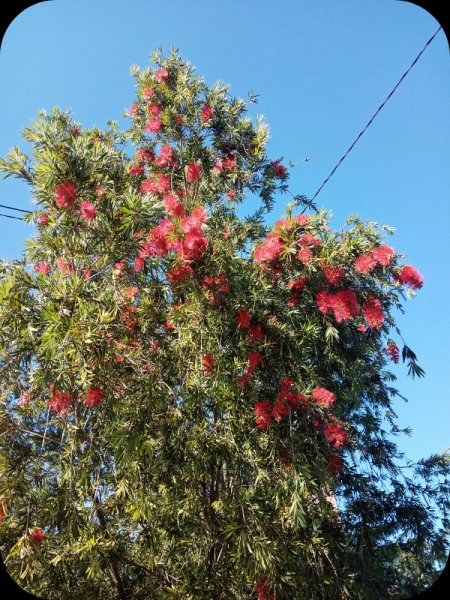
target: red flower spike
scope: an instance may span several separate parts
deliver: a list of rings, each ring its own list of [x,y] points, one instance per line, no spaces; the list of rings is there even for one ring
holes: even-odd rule
[[[202,361],[203,369],[204,369],[206,373],[211,374],[215,368],[217,364],[217,360],[214,356],[213,354],[207,354],[203,356]]]
[[[85,402],[88,407],[92,407],[96,406],[101,403],[103,399],[104,393],[102,388],[96,387],[92,387],[88,392]]]
[[[311,394],[316,403],[320,406],[327,409],[331,408],[334,405],[336,398],[335,394],[321,387],[316,387]]]

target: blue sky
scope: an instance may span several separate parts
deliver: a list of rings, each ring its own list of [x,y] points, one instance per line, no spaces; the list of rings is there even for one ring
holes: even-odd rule
[[[104,127],[111,118],[125,124],[121,116],[134,100],[134,81],[128,72],[132,63],[144,67],[152,50],[161,45],[166,52],[174,45],[212,85],[217,79],[232,84],[231,93],[245,98],[249,90],[259,93],[259,100],[251,115],[264,114],[271,130],[269,154],[296,162],[290,178],[290,191],[311,196],[439,25],[428,12],[409,2],[393,0],[286,0],[281,4],[268,0],[188,1],[116,0],[53,0],[34,5],[19,15],[5,32],[0,55],[0,153],[3,157],[15,144],[27,149],[19,134],[40,109],[71,108],[76,121],[87,127]],[[427,377],[417,381],[407,378],[405,365],[394,366],[399,390],[410,402],[394,401],[400,426],[412,426],[413,436],[398,438],[400,448],[413,460],[449,448],[450,332],[448,314],[450,303],[448,209],[450,182],[450,87],[448,42],[442,30],[318,197],[317,204],[334,212],[332,225],[339,228],[350,213],[396,227],[396,234],[388,243],[408,257],[407,261],[422,272],[426,284],[414,299],[406,303],[406,314],[397,320],[407,344],[415,351]],[[19,258],[25,241],[34,232],[30,225],[0,217],[0,257]],[[0,203],[32,210],[29,189],[18,181],[0,181]],[[270,221],[281,216],[286,196],[281,196]]]

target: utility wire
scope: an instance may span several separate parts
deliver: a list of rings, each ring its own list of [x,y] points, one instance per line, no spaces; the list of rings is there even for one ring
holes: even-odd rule
[[[345,153],[339,160],[326,179],[322,183],[311,199],[311,202],[313,202],[322,189],[334,174],[340,165],[351,151],[356,144],[374,120],[375,118],[394,93],[400,84],[417,62],[425,50],[433,40],[437,34],[442,28],[440,25],[439,27],[429,40],[427,41],[425,45],[394,87],[389,94],[370,119],[362,131],[358,135],[354,141]]]
[[[12,219],[21,220],[23,221],[24,219],[21,217],[16,217],[14,216],[1,213],[0,212],[0,216]]]
[[[0,207],[9,209],[25,213],[31,213],[32,211],[22,209],[14,207],[13,207],[6,205],[0,204]]]

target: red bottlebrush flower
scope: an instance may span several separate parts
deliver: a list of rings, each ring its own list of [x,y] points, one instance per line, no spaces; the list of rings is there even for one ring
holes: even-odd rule
[[[293,292],[298,293],[302,292],[306,285],[308,281],[308,277],[304,276],[297,280],[290,280],[287,285],[288,289],[292,290]]]
[[[4,520],[5,516],[5,514],[3,506],[0,506],[0,523]]]
[[[182,263],[173,267],[167,272],[167,277],[171,285],[184,282],[187,278],[193,276],[193,270],[191,266],[187,263]]]
[[[226,192],[226,196],[230,201],[234,199],[236,197],[237,193],[238,192],[234,189],[231,189]]]
[[[306,226],[309,222],[310,220],[310,216],[308,215],[300,214],[302,215],[297,215],[293,217],[293,221],[296,225],[298,227],[302,227]]]
[[[263,356],[258,352],[250,352],[248,355],[248,366],[246,372],[250,375],[254,373],[255,369],[258,365],[262,363],[263,359]]]
[[[323,314],[330,314],[333,308],[334,304],[334,295],[322,290],[316,294],[316,302],[319,309]]]
[[[61,257],[58,257],[57,262],[57,267],[59,272],[64,276],[69,276],[73,271],[73,266],[72,264]]]
[[[335,394],[321,387],[316,387],[311,394],[313,398],[318,405],[327,409],[331,408],[334,405],[336,398]]]
[[[359,314],[359,307],[356,295],[353,290],[339,290],[333,297],[333,311],[337,322],[340,323],[343,321],[351,319]]]
[[[287,304],[289,308],[293,308],[298,305],[298,304],[300,300],[298,296],[294,294],[288,298]]]
[[[400,271],[397,277],[400,282],[407,285],[413,289],[418,289],[423,286],[424,280],[420,272],[416,270],[413,266],[409,265],[404,265]]]
[[[129,113],[131,118],[133,119],[137,118],[138,114],[139,108],[137,104],[133,104],[130,108]]]
[[[46,224],[49,220],[49,217],[47,213],[44,213],[40,215],[39,219],[39,223],[42,225]]]
[[[144,132],[149,134],[153,134],[158,132],[161,130],[162,124],[161,119],[158,115],[149,121],[144,128]]]
[[[208,239],[204,236],[200,234],[192,233],[188,233],[185,237],[183,244],[183,249],[186,259],[191,260],[199,260],[208,247],[209,243]]]
[[[265,335],[264,329],[260,323],[251,323],[248,328],[248,338],[250,342],[255,342],[260,341],[264,339]]]
[[[333,447],[337,449],[346,444],[348,440],[347,434],[340,423],[336,421],[325,424],[323,431],[327,439]]]
[[[367,300],[363,305],[362,310],[367,323],[372,328],[379,328],[384,321],[384,317],[380,300],[373,296],[369,296]]]
[[[201,167],[198,165],[194,163],[190,163],[187,167],[186,176],[188,182],[190,183],[194,183],[200,179],[201,173]]]
[[[215,368],[217,364],[217,360],[214,356],[213,354],[205,354],[202,359],[203,369],[204,369],[206,373],[211,374]]]
[[[322,269],[325,276],[329,283],[337,285],[341,280],[344,275],[344,272],[342,268],[335,266],[322,264]]]
[[[341,456],[332,454],[334,455],[330,455],[326,456],[328,471],[332,474],[340,473],[343,467],[343,461]]]
[[[287,170],[285,166],[281,165],[276,165],[275,168],[275,175],[276,177],[281,179],[285,179],[287,174]]]
[[[307,397],[301,394],[294,392],[284,392],[285,399],[288,403],[292,410],[301,411],[305,410],[309,408],[310,403]]]
[[[256,422],[258,429],[265,430],[271,423],[272,418],[271,415],[272,410],[268,401],[261,400],[256,403],[254,409],[256,417]]]
[[[201,113],[201,120],[203,124],[207,123],[213,117],[214,113],[213,109],[208,105],[206,105],[202,108]]]
[[[156,191],[156,182],[151,180],[146,180],[141,183],[141,184],[139,189],[140,193],[145,194],[155,193]]]
[[[392,341],[388,341],[386,349],[386,352],[390,359],[396,364],[398,363],[399,359],[399,349],[397,345]]]
[[[103,186],[99,185],[98,185],[96,189],[96,194],[98,198],[101,198],[106,192],[105,188]]]
[[[96,208],[92,203],[85,201],[84,201],[80,203],[79,213],[83,219],[87,220],[91,220],[95,217],[96,213]]]
[[[44,261],[39,261],[34,267],[34,271],[41,274],[46,274],[50,271],[51,267],[51,266],[48,262]]]
[[[234,157],[233,156],[229,156],[225,158],[224,158],[222,162],[222,165],[225,170],[229,171],[233,170],[234,167],[236,162]]]
[[[159,167],[163,167],[168,166],[172,163],[173,157],[173,150],[171,146],[169,145],[165,145],[161,148],[159,157],[157,157],[156,161],[156,165]]]
[[[289,408],[287,404],[281,399],[277,399],[272,410],[272,416],[277,422],[281,421],[281,419],[288,416],[289,414]]]
[[[55,197],[55,202],[59,208],[71,208],[75,202],[77,197],[77,189],[75,185],[69,182],[64,182],[59,184],[54,188],[53,193]]]
[[[156,185],[156,191],[160,194],[164,194],[168,191],[169,191],[171,185],[170,178],[167,176],[162,174],[158,174],[157,178],[158,177]]]
[[[48,404],[51,409],[58,413],[64,413],[68,411],[73,399],[70,393],[55,389],[52,384],[50,387],[50,394]]]
[[[180,218],[184,217],[185,213],[183,205],[179,201],[174,195],[164,195],[164,204],[166,208],[168,214],[172,217],[180,217]]]
[[[155,104],[151,104],[148,108],[148,113],[153,117],[158,117],[162,111],[162,109],[159,105]]]
[[[251,379],[250,375],[246,374],[242,375],[237,378],[237,383],[240,388],[243,389],[245,386],[250,380]]]
[[[291,465],[291,457],[290,453],[286,450],[282,450],[279,455],[280,462],[286,467],[290,467]]]
[[[129,170],[131,175],[136,176],[140,176],[144,175],[144,167],[140,165],[131,165]]]
[[[145,101],[149,101],[152,97],[154,92],[154,87],[147,87],[142,90],[142,97]]]
[[[126,288],[123,293],[124,296],[132,301],[134,300],[135,296],[139,294],[139,289],[136,287],[129,287],[131,288]]]
[[[134,271],[137,272],[143,269],[144,265],[144,258],[140,257],[136,257],[134,260]]]
[[[323,243],[322,242],[321,238],[318,237],[313,235],[308,234],[304,234],[299,238],[298,243],[299,244],[303,246],[319,246]]]
[[[236,320],[239,327],[243,329],[247,329],[249,327],[251,319],[251,316],[248,310],[244,308],[239,313]]]
[[[122,275],[124,270],[126,269],[126,261],[127,260],[123,259],[122,260],[118,262],[113,265],[114,270],[118,271],[120,276],[121,275]]]
[[[206,209],[203,207],[197,207],[192,211],[191,216],[197,223],[201,225],[205,223],[208,217]]]
[[[277,259],[280,255],[284,247],[284,244],[282,240],[277,234],[271,233],[261,245],[256,248],[254,255],[255,261],[259,263],[265,262],[269,262]]]
[[[34,542],[35,543],[40,543],[44,540],[45,536],[44,532],[41,528],[37,528],[31,533],[29,537],[30,541]]]
[[[98,387],[93,387],[88,391],[85,402],[88,407],[92,407],[96,406],[102,402],[104,395],[103,389]]]
[[[137,151],[135,156],[135,160],[140,163],[146,164],[151,162],[155,157],[155,153],[152,151],[154,150],[142,148]]]
[[[371,255],[378,264],[384,265],[388,265],[392,263],[392,259],[395,255],[395,251],[387,245],[383,245],[374,249],[371,253]]]
[[[306,246],[299,250],[297,255],[299,260],[305,265],[309,263],[312,257],[312,252],[310,248]]]
[[[258,598],[258,600],[275,600],[275,595],[273,592],[269,592],[267,585],[265,580],[261,581],[255,585],[255,590],[257,594]]]
[[[372,253],[366,255],[362,255],[355,260],[354,264],[354,268],[365,275],[374,269],[377,263],[376,259],[372,255]]]
[[[154,75],[156,80],[160,83],[165,83],[167,82],[169,77],[169,73],[167,69],[163,68],[159,68],[159,69],[155,71]]]
[[[89,269],[85,269],[82,273],[82,279],[86,281],[90,279],[92,276],[92,270],[88,268]]]
[[[358,325],[356,329],[362,333],[366,333],[367,329],[367,327],[362,324]]]

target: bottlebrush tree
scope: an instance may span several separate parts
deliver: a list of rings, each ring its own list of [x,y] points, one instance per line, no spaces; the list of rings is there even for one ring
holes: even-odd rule
[[[22,259],[0,265],[1,468],[0,548],[10,574],[25,588],[43,598],[116,599],[275,599],[397,598],[407,589],[423,589],[436,578],[447,548],[443,533],[448,507],[448,457],[439,454],[413,464],[402,459],[394,440],[399,431],[391,402],[398,395],[388,364],[399,361],[402,338],[392,316],[407,295],[423,285],[422,275],[384,240],[391,229],[351,217],[342,232],[329,229],[330,215],[301,196],[294,196],[283,217],[270,228],[263,221],[279,194],[288,193],[289,168],[266,155],[267,127],[261,119],[255,124],[246,115],[247,102],[232,97],[223,83],[209,87],[174,50],[167,58],[158,51],[151,57],[157,68],[133,69],[137,84],[137,98],[127,114],[132,126],[122,133],[113,122],[106,131],[82,129],[65,111],[43,112],[23,134],[31,149],[29,157],[16,148],[0,163],[1,170],[28,182],[37,208],[27,219],[37,226]],[[412,375],[423,375],[412,350],[403,344],[402,356]],[[258,204],[252,216],[240,218],[237,208],[247,197]]]

